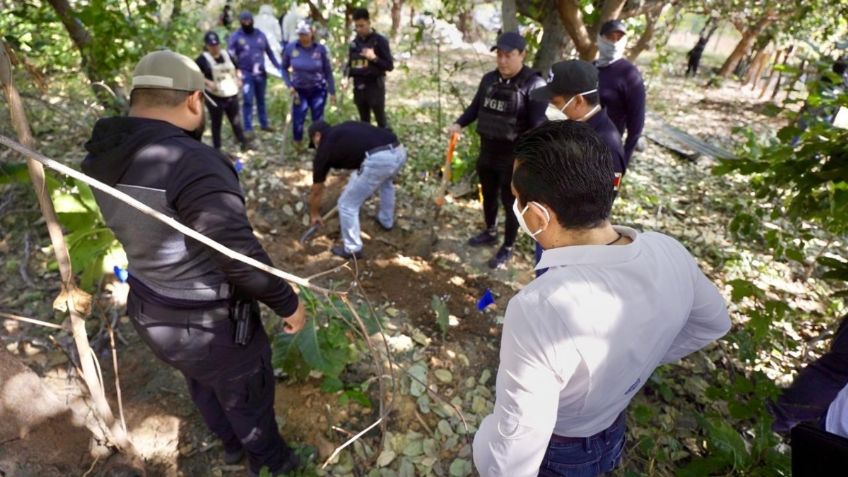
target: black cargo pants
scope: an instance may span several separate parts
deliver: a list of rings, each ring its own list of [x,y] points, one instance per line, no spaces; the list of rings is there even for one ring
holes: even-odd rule
[[[252,338],[245,347],[233,343],[234,323],[229,318],[229,310],[227,306],[204,310],[180,310],[145,302],[131,292],[128,301],[128,314],[137,332],[158,358],[182,372],[187,382],[192,399],[210,430],[220,438],[226,451],[236,451],[243,447],[248,457],[251,470],[257,474],[264,465],[273,472],[281,468],[291,457],[292,452],[279,433],[273,408],[275,389],[269,340],[257,317]]]
[[[354,101],[359,113],[360,121],[370,123],[371,117],[372,110],[379,128],[387,128],[387,122],[385,110],[385,76],[370,80],[354,80]]]

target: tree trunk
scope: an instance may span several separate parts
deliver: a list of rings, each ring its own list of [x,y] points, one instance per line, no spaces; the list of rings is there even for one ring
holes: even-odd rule
[[[416,27],[415,26],[415,13],[416,11],[414,5],[410,5],[409,26],[412,28]]]
[[[645,14],[646,20],[646,25],[645,29],[635,45],[632,46],[627,53],[627,58],[632,62],[645,50],[649,47],[656,30],[656,25],[661,13],[662,9],[659,9]]]
[[[755,24],[747,29],[742,35],[742,37],[731,54],[730,54],[721,68],[718,75],[723,78],[727,78],[731,74],[765,28],[774,21],[774,15],[772,10],[768,10]]]
[[[775,52],[774,60],[771,64],[768,76],[766,80],[761,89],[760,93],[758,97],[760,99],[764,97],[775,76],[777,72],[777,68],[781,61],[781,57],[785,55],[786,49],[782,50],[779,50]]]
[[[557,7],[562,24],[569,35],[577,50],[581,59],[588,61],[593,61],[597,53],[597,48],[595,40],[589,33],[584,22],[581,9],[576,0],[558,0]]]
[[[502,0],[502,32],[518,32],[517,9],[516,0]]]
[[[462,34],[464,39],[468,41],[470,37],[470,27],[471,13],[466,7],[462,7],[457,16],[457,28]]]
[[[783,75],[783,71],[780,71],[772,94],[770,98],[771,101],[774,101],[777,95],[780,90],[780,87]],[[792,52],[793,52],[794,46],[790,45],[786,50],[782,63],[783,66],[786,66],[790,57]]]
[[[82,23],[74,14],[67,0],[48,0],[61,21],[79,52],[82,60],[82,68],[98,101],[104,108],[111,109],[116,108],[122,111],[128,109],[128,103],[121,87],[105,73],[101,71],[96,57],[92,55],[89,48],[93,41],[92,36]],[[106,91],[107,87],[112,91]]]
[[[401,20],[401,13],[403,2],[403,0],[392,0],[391,11],[391,28],[390,33],[392,38],[397,38],[399,31]]]
[[[566,47],[568,47],[571,41],[558,15],[550,14],[545,16],[542,23],[543,29],[543,35],[541,41],[535,54],[532,67],[546,77],[552,64],[562,59]],[[544,9],[548,11],[553,11],[554,1],[552,0],[544,3]]]
[[[770,41],[765,47],[759,50],[752,60],[751,66],[742,85],[746,85],[750,84],[752,90],[756,88],[759,83],[761,76],[770,56]]]

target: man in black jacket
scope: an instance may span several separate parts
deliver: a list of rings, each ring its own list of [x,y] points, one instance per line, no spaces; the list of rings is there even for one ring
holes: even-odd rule
[[[356,35],[349,45],[349,55],[348,62],[345,68],[346,76],[353,77],[354,95],[354,101],[358,109],[361,121],[370,122],[372,110],[378,126],[382,128],[388,127],[385,112],[385,80],[386,72],[393,70],[393,60],[387,39],[372,29],[368,10],[364,8],[354,9],[353,17]]]
[[[541,124],[546,120],[545,113],[548,102],[530,99],[530,91],[546,84],[536,72],[524,65],[526,54],[526,43],[523,37],[515,32],[508,32],[501,35],[492,50],[497,50],[497,68],[483,76],[473,101],[449,129],[449,134],[457,133],[476,120],[482,148],[476,165],[482,189],[484,214],[486,229],[468,240],[470,246],[494,245],[497,241],[497,231],[498,195],[504,207],[506,217],[504,241],[500,248],[487,264],[492,268],[500,268],[511,258],[518,229],[518,222],[512,211],[514,199],[511,189],[514,143],[520,134]]]
[[[295,333],[305,324],[304,308],[291,287],[281,279],[220,254],[101,192],[94,193],[107,224],[125,248],[129,263],[128,315],[138,333],[158,358],[182,372],[187,381],[191,397],[209,428],[223,441],[225,463],[235,464],[247,453],[252,476],[266,466],[275,475],[295,469],[298,460],[279,434],[274,413],[274,381],[269,340],[259,319],[257,299],[283,318],[285,332]],[[234,167],[220,153],[200,141],[205,123],[203,103],[204,75],[190,58],[168,51],[157,51],[142,58],[133,73],[130,116],[100,119],[85,147],[89,153],[82,164],[83,171],[232,249],[270,265],[271,260],[254,237],[245,212],[244,198]],[[247,330],[240,340],[236,340],[236,330]],[[236,317],[246,318],[237,325]]]

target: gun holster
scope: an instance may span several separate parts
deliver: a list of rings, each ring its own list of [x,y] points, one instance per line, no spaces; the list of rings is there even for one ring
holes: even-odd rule
[[[230,309],[230,319],[234,321],[234,343],[243,346],[247,345],[251,340],[255,327],[260,320],[260,313],[258,301],[250,299],[236,299],[231,302]]]

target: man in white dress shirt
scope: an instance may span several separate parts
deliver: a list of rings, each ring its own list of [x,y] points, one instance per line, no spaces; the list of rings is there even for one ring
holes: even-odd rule
[[[513,189],[516,198],[514,210],[522,229],[540,243],[545,250],[537,267],[550,269],[510,299],[503,328],[494,412],[483,420],[473,442],[474,464],[482,476],[594,476],[611,471],[618,465],[624,445],[626,406],[659,365],[680,359],[724,335],[731,328],[725,301],[683,246],[671,237],[655,232],[640,233],[628,227],[612,226],[608,220],[614,196],[612,156],[591,127],[574,121],[554,121],[527,132],[516,143]]]

